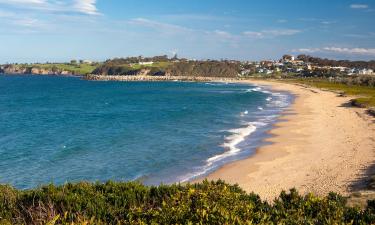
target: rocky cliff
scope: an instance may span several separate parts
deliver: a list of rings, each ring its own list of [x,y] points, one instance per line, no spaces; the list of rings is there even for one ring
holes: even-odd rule
[[[0,73],[11,74],[29,74],[48,75],[81,75],[79,74],[74,74],[73,72],[64,70],[54,69],[47,69],[30,66],[25,66],[9,65],[5,65],[0,69]]]

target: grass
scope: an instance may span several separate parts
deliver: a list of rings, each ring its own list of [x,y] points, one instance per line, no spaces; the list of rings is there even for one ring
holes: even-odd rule
[[[90,64],[84,64],[86,63],[80,64],[71,64],[65,63],[67,64],[61,63],[56,63],[52,64],[34,64],[33,67],[41,68],[45,69],[52,70],[52,68],[56,68],[59,70],[63,70],[67,71],[72,72],[75,74],[82,74],[82,75],[91,73],[97,66],[94,66]]]
[[[358,103],[362,104],[367,107],[375,107],[375,88],[373,87],[362,86],[354,85],[348,85],[339,83],[335,83],[327,81],[328,80],[310,79],[293,79],[292,82],[295,82],[319,88],[324,89],[343,92],[347,95],[355,96]]]

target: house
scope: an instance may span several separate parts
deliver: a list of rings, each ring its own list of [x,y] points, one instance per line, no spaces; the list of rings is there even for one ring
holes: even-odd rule
[[[151,65],[155,62],[150,61],[152,62],[139,62],[139,65]]]
[[[284,62],[288,62],[296,60],[295,59],[295,57],[291,55],[285,55],[282,57],[282,61]]]
[[[87,64],[92,64],[94,62],[90,60],[85,59],[87,60],[82,60],[82,63]]]
[[[358,74],[361,75],[371,75],[375,72],[371,69],[362,69],[358,71]]]
[[[250,69],[246,69],[241,71],[241,75],[246,75],[251,73],[251,70]]]
[[[338,66],[334,67],[331,67],[331,69],[336,70],[342,72],[346,71],[348,69],[346,67]]]
[[[306,67],[307,70],[312,70],[313,69],[311,64],[307,64]]]
[[[351,69],[347,69],[346,73],[347,71],[347,75],[350,75],[348,76],[353,75],[358,73],[358,70],[354,68],[349,68]]]

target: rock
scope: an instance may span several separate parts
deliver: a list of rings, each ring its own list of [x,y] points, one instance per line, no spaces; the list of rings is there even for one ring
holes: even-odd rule
[[[367,111],[368,114],[374,117],[375,117],[375,109],[373,106],[371,109],[370,107]],[[374,177],[374,184],[375,182],[375,175]]]
[[[357,99],[352,99],[351,98],[350,103],[352,106],[361,108],[365,108],[367,107],[363,104],[358,102]]]

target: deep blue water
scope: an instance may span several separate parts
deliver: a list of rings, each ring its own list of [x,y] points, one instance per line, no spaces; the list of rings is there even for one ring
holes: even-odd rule
[[[242,84],[163,82],[92,82],[70,77],[34,76],[10,76],[0,75],[0,183],[8,183],[18,188],[30,188],[51,182],[61,184],[67,181],[105,181],[110,179],[118,181],[138,179],[146,184],[168,183],[188,180],[207,173],[228,162],[249,156],[261,142],[279,114],[292,101],[292,96],[285,93],[271,93],[263,88]]]

